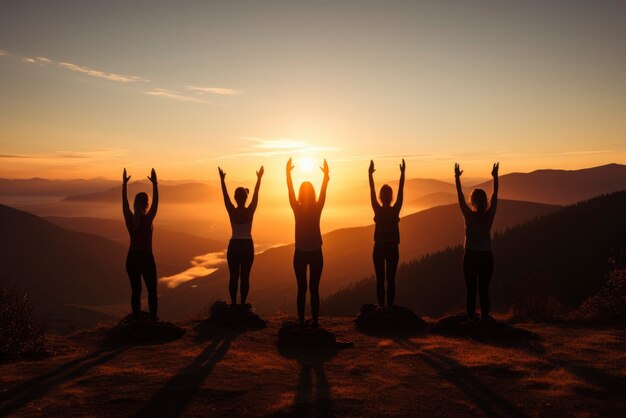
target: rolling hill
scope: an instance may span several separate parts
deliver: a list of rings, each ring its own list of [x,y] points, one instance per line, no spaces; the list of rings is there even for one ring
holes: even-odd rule
[[[519,200],[562,205],[574,203],[600,195],[626,189],[626,165],[616,164],[610,164],[602,166],[577,170],[539,170],[528,173],[512,173],[500,177],[500,197],[506,199]],[[476,186],[490,191],[492,186],[489,181]]]
[[[173,230],[161,227],[157,221],[154,226],[154,232],[153,247],[158,269],[159,276],[167,276],[175,274],[188,268],[190,260],[196,256],[207,253],[220,251],[224,250],[226,243],[222,241],[208,239],[184,232]],[[128,233],[122,219],[108,219],[84,217],[60,217],[52,216],[45,219],[68,230],[87,233],[104,237],[127,247],[129,242]]]
[[[128,298],[128,282],[124,265],[126,250],[122,245],[98,236],[66,230],[36,216],[0,204],[0,279],[9,286],[16,284],[19,288],[28,292],[36,305],[51,307],[68,304],[86,306],[104,305],[126,303]]]
[[[509,310],[514,303],[557,303],[567,308],[577,307],[585,298],[596,293],[606,280],[606,274],[616,265],[623,264],[626,244],[626,191],[599,197],[563,208],[495,235],[493,241],[495,271],[491,286],[494,309]],[[463,309],[465,290],[462,271],[462,247],[456,246],[406,264],[399,269],[397,280],[397,303],[411,307],[421,315],[437,316],[454,309]],[[363,304],[375,301],[375,284],[373,279],[365,279],[323,300],[324,313],[331,315],[353,315]]]
[[[362,227],[340,229],[323,235],[324,271],[320,288],[322,295],[329,295],[363,277],[369,276],[372,272],[373,225]],[[402,218],[400,225],[401,234],[400,257],[404,262],[463,242],[463,221],[456,204],[428,209]],[[267,311],[280,310],[289,311],[293,309],[293,300],[295,293],[295,281],[292,268],[293,244],[274,248],[256,256],[251,277],[250,299],[258,309]],[[211,275],[186,282],[164,295],[161,306],[169,316],[178,318],[197,313],[200,308],[217,298],[226,298],[227,290],[228,272],[226,268],[222,268]],[[524,202],[502,201],[494,225],[495,230],[502,231],[509,227],[556,210],[556,206]],[[291,218],[286,227],[293,228]]]

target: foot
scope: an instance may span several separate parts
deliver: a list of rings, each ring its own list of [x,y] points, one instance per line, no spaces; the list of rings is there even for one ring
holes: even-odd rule
[[[484,315],[481,315],[481,320],[484,322],[496,322],[495,318],[488,314]]]
[[[319,322],[316,320],[314,320],[311,325],[312,328],[317,329],[319,328]]]
[[[478,318],[475,313],[469,313],[468,312],[467,317],[468,322],[474,322],[478,321]]]

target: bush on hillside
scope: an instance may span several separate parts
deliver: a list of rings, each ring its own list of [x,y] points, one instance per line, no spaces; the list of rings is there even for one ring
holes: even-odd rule
[[[21,292],[15,288],[0,287],[0,361],[4,361],[19,358],[38,356],[45,353],[44,332],[42,325],[33,317],[33,310],[27,293]]]
[[[618,325],[625,326],[626,322],[626,269],[619,269],[610,273],[609,278],[605,285],[594,295],[585,300],[574,314],[574,319],[591,324],[597,324]]]

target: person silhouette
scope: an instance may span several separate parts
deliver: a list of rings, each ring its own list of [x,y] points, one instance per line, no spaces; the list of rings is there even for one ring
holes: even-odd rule
[[[490,307],[489,286],[493,271],[493,258],[491,246],[491,228],[496,214],[498,194],[498,177],[499,163],[493,164],[492,174],[493,180],[493,194],[489,203],[486,192],[479,188],[473,190],[470,196],[471,209],[467,204],[462,189],[460,178],[463,172],[457,162],[455,168],[455,180],[459,204],[465,221],[465,248],[463,262],[463,270],[467,289],[466,304],[468,319],[475,319],[476,297],[477,289],[479,294],[482,320],[491,320]]]
[[[234,197],[237,206],[233,205],[228,194],[225,179],[226,173],[218,167],[225,206],[229,216],[232,232],[227,251],[227,259],[230,276],[229,283],[229,290],[232,306],[236,305],[236,300],[239,280],[241,283],[240,287],[241,305],[245,305],[249,291],[249,280],[251,269],[254,259],[254,246],[251,233],[253,219],[258,203],[258,196],[262,177],[264,173],[264,168],[262,165],[257,173],[257,180],[251,202],[247,208],[245,204],[250,190],[242,187],[235,188]]]
[[[298,199],[295,195],[291,174],[293,167],[291,158],[287,161],[286,171],[289,201],[294,214],[295,222],[295,247],[293,265],[297,283],[297,308],[300,325],[304,326],[304,322],[307,286],[307,266],[310,272],[309,283],[313,327],[319,327],[319,308],[320,304],[319,287],[323,267],[322,240],[320,226],[321,214],[325,203],[327,186],[329,181],[329,168],[325,159],[322,169],[324,176],[318,200],[316,197],[315,190],[311,182],[305,181],[300,185]]]
[[[130,178],[124,168],[123,176],[122,201],[124,219],[130,238],[130,244],[126,262],[126,267],[131,287],[131,305],[134,318],[139,319],[141,310],[141,296],[142,288],[141,279],[142,275],[148,294],[148,302],[150,315],[153,320],[158,320],[157,314],[158,304],[156,266],[152,250],[153,222],[157,212],[159,201],[158,185],[156,172],[153,168],[148,178],[153,185],[153,196],[151,205],[147,193],[141,192],[136,194],[133,206],[134,212],[130,210],[127,194],[127,185]]]
[[[391,205],[393,197],[393,189],[385,183],[381,188],[379,194],[380,204],[376,196],[373,174],[375,170],[373,160],[371,160],[368,171],[369,177],[370,195],[372,208],[375,214],[374,219],[375,223],[373,259],[377,284],[377,299],[380,307],[385,307],[385,280],[387,284],[387,306],[393,307],[395,297],[395,278],[399,257],[398,246],[400,242],[399,225],[400,218],[399,216],[403,202],[403,193],[405,178],[405,162],[403,158],[400,168],[401,173],[397,198],[395,203]]]

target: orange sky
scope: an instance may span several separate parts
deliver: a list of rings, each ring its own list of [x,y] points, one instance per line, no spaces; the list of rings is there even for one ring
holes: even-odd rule
[[[454,162],[461,162],[471,176],[487,177],[492,161],[502,161],[502,173],[547,168],[579,168],[626,160],[626,44],[625,5],[613,2],[580,5],[562,1],[517,4],[489,1],[470,6],[463,2],[395,2],[384,7],[377,1],[303,4],[292,2],[187,2],[185,8],[158,1],[86,3],[3,2],[0,12],[0,177],[92,178],[97,177],[119,178],[123,166],[140,177],[154,166],[163,179],[216,179],[218,164],[226,169],[231,180],[253,179],[256,168],[265,164],[268,181],[284,181],[284,164],[288,157],[311,159],[308,163],[296,162],[296,177],[318,179],[320,171],[304,169],[319,165],[324,157],[329,160],[333,179],[358,179],[365,174],[370,157],[376,160],[381,179],[396,178],[399,158],[406,158],[410,177],[450,178]]]

